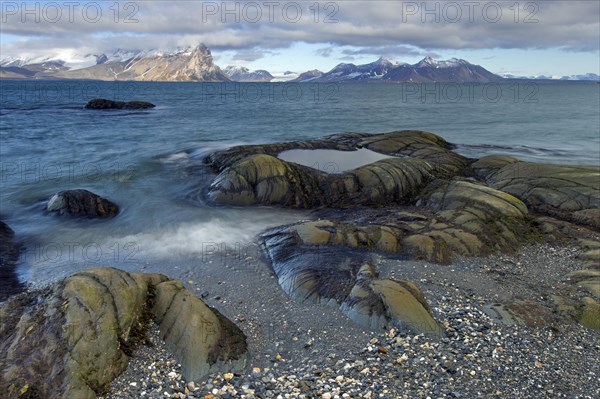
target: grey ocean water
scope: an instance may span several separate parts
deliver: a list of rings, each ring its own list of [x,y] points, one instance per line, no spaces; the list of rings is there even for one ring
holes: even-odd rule
[[[291,222],[307,216],[306,212],[267,208],[227,208],[204,204],[200,191],[209,177],[200,165],[202,157],[212,151],[238,144],[310,139],[341,132],[382,132],[404,129],[417,129],[435,132],[458,146],[456,150],[472,158],[498,152],[540,162],[598,165],[600,157],[600,85],[594,82],[522,82],[487,85],[345,84],[133,83],[129,82],[1,81],[0,132],[0,215],[16,232],[26,248],[19,270],[22,278],[37,285],[92,265],[112,265],[135,271],[159,263],[166,273],[171,268],[193,269],[220,254],[252,245],[255,235],[266,227]],[[44,201],[57,191],[72,188],[86,188],[116,201],[123,212],[111,221],[80,221],[63,219],[44,213]],[[158,104],[156,109],[140,111],[94,111],[82,109],[85,102],[96,97],[124,100],[145,100]]]

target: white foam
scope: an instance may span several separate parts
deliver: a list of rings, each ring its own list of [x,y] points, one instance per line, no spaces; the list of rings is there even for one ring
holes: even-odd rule
[[[172,154],[165,157],[161,159],[161,162],[166,163],[171,163],[183,160],[189,158],[189,154],[185,152],[180,152],[178,153]]]
[[[256,236],[262,231],[278,223],[258,223],[246,220],[235,220],[213,219],[206,222],[192,222],[168,226],[153,231],[134,234],[112,239],[114,241],[120,242],[122,246],[133,244],[136,250],[142,258],[167,259],[172,260],[177,258],[204,257],[212,255],[218,252],[230,251],[235,249],[254,245]]]

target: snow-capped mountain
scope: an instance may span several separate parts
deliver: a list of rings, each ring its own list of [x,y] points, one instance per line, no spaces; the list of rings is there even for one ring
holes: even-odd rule
[[[462,66],[466,66],[473,65],[468,62],[462,59],[452,58],[448,60],[443,60],[439,61],[432,58],[432,57],[428,56],[416,64],[414,66],[421,68],[425,68],[429,67],[438,69],[439,68],[454,68]]]
[[[49,57],[7,57],[7,58],[0,60],[0,67],[21,67],[32,64],[40,64],[48,62],[57,62],[55,61],[63,62],[55,58]]]
[[[71,69],[66,66],[65,62],[56,60],[33,63],[26,59],[7,59],[2,62],[0,68],[0,78],[22,78],[29,79],[50,78],[73,79],[114,80],[141,81],[229,81],[229,79],[214,62],[210,51],[205,45],[201,44],[195,47],[181,48],[173,51],[155,50],[146,51],[136,50],[124,50],[120,49],[110,54],[88,54],[79,58],[89,60],[87,68]]]
[[[398,65],[384,58],[380,58],[374,62],[362,65],[357,65],[349,63],[343,63],[339,64],[326,74],[316,70],[308,72],[300,76],[297,81],[339,82],[342,81],[355,81],[376,80],[381,79],[392,69]]]
[[[267,70],[260,70],[250,71],[248,68],[240,66],[229,66],[223,69],[223,71],[231,80],[239,82],[269,82],[275,78]]]
[[[427,57],[417,63],[412,65],[408,64],[401,65],[389,72],[383,79],[387,81],[400,82],[426,83],[433,82],[460,83],[483,83],[496,82],[502,80],[503,78],[493,73],[478,65],[472,64],[465,60],[453,58],[449,60],[441,61],[434,60],[430,57]]]
[[[108,56],[104,54],[95,55],[97,64],[90,67],[59,73],[56,77],[76,79],[114,80],[143,81],[228,81],[229,79],[214,62],[210,51],[205,45],[201,44],[197,46],[177,50],[173,52],[167,52],[159,50],[145,51],[136,51],[120,50]]]
[[[471,64],[465,60],[453,58],[445,61],[437,61],[430,57],[427,57],[413,65],[402,63],[394,63],[383,58],[369,64],[359,65],[342,63],[338,65],[329,72],[311,71],[301,75],[296,81],[305,82],[379,81],[392,82],[413,82],[417,83],[438,82],[492,82],[501,80],[501,77],[486,70],[480,66]]]
[[[600,81],[600,76],[595,73],[566,76],[517,76],[509,74],[497,75],[478,65],[474,65],[463,59],[436,60],[428,56],[415,64],[398,63],[382,58],[367,64],[357,65],[350,63],[341,63],[328,72],[323,72],[315,69],[299,74],[295,72],[271,73],[265,70],[252,71],[242,66],[229,66],[223,70],[214,64],[210,50],[202,44],[195,47],[178,48],[174,50],[154,49],[149,50],[119,49],[111,53],[91,53],[63,52],[61,56],[47,57],[10,57],[0,60],[0,78],[13,79],[81,79],[104,80],[161,81],[202,81],[215,82],[232,80],[242,82],[410,82],[418,83],[443,82],[461,83],[466,82],[484,83],[501,81],[503,79],[529,79],[575,81]]]
[[[0,64],[0,78],[25,79],[43,78],[50,77],[58,73],[60,73],[69,69],[65,64],[64,61],[58,60],[43,60],[40,62],[30,62],[30,60],[22,59],[15,59],[11,60],[6,60]]]

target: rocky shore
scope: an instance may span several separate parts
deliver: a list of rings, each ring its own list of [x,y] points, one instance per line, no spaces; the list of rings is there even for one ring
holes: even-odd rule
[[[111,384],[111,393],[104,398],[279,398],[427,398],[470,398],[474,397],[505,398],[592,398],[600,394],[597,357],[600,353],[598,332],[573,323],[558,323],[546,319],[547,314],[538,314],[538,307],[549,300],[535,293],[569,284],[563,276],[578,267],[580,251],[570,247],[535,244],[524,249],[520,255],[508,256],[499,254],[484,258],[462,258],[451,266],[411,261],[401,266],[399,261],[383,257],[378,264],[388,277],[408,276],[422,288],[431,305],[432,313],[444,330],[444,339],[432,339],[423,335],[405,334],[397,330],[356,335],[352,329],[342,327],[333,317],[331,326],[302,325],[305,319],[300,319],[301,328],[285,327],[283,321],[303,312],[302,305],[291,301],[283,310],[273,306],[274,317],[250,311],[241,326],[252,340],[249,324],[274,322],[277,332],[271,333],[269,329],[259,330],[257,338],[263,345],[250,344],[251,358],[245,370],[239,373],[216,373],[197,381],[189,381],[182,377],[177,361],[161,343],[154,332],[151,337],[155,347],[141,347],[134,355],[126,371]],[[512,323],[488,315],[487,305],[515,295],[531,298],[529,309],[538,322],[532,324]],[[240,310],[236,301],[216,301],[227,315],[237,314]],[[349,339],[353,341],[344,346],[338,344]],[[529,283],[538,277],[539,284]],[[264,286],[275,286],[266,280]],[[234,281],[239,273],[233,272]]]
[[[311,219],[269,229],[256,238],[259,251],[221,263],[205,264],[180,282],[160,274],[127,273],[110,267],[86,270],[42,290],[28,291],[0,302],[0,388],[14,397],[80,397],[319,398],[507,397],[590,398],[600,395],[597,358],[600,351],[600,167],[533,164],[499,154],[472,160],[452,151],[454,146],[435,134],[417,131],[401,131],[382,134],[342,134],[312,141],[235,147],[209,155],[201,167],[214,172],[212,183],[197,190],[215,206],[274,206],[311,209]],[[327,150],[350,156],[359,148],[388,156],[378,161],[335,172],[283,160],[277,156],[288,150]],[[84,190],[66,190],[51,198],[46,209],[79,217],[119,217],[117,204]]]

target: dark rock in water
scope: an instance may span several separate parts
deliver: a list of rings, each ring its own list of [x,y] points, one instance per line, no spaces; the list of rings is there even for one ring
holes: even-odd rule
[[[95,218],[111,218],[117,215],[119,211],[119,207],[110,201],[91,192],[83,189],[77,189],[75,190],[66,190],[58,193],[51,197],[48,201],[46,209],[51,212],[57,212],[62,215],[65,214],[78,217]]]
[[[93,99],[88,102],[85,106],[86,109],[126,109],[130,110],[154,108],[156,106],[152,103],[141,101],[134,101],[126,102],[116,101],[105,99]]]
[[[208,372],[223,371],[237,371],[245,364],[247,347],[244,334],[231,322],[189,292],[178,282],[157,274],[128,273],[112,268],[102,268],[83,271],[45,289],[15,296],[0,306],[0,389],[9,397],[20,397],[26,393],[30,397],[57,398],[93,398],[105,392],[109,383],[127,367],[129,351],[143,331],[149,318],[154,318],[167,345],[177,356],[187,380],[198,379]]]
[[[0,222],[0,302],[5,300],[11,296],[24,290],[24,286],[19,280],[16,274],[16,265],[19,257],[21,246],[14,239],[14,232],[8,225],[1,221]]]

